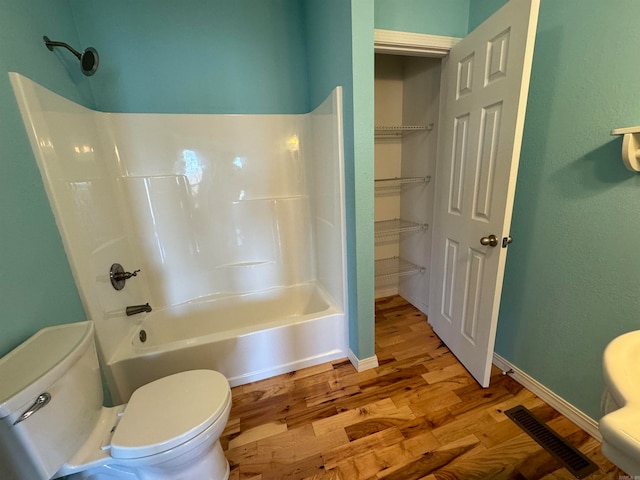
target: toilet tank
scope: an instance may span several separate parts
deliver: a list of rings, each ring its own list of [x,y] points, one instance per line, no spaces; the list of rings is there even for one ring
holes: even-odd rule
[[[102,407],[103,393],[94,339],[93,322],[80,322],[42,329],[0,360],[0,479],[49,479],[86,441],[97,421]],[[31,409],[40,395],[50,396],[50,401],[22,421],[18,421],[23,414]]]

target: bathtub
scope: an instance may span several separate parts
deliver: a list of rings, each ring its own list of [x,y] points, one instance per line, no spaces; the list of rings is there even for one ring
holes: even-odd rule
[[[208,368],[222,372],[234,386],[349,355],[347,344],[347,268],[342,121],[342,91],[339,86],[311,112],[302,114],[189,114],[107,113],[88,109],[58,95],[14,72],[10,76],[23,119],[87,317],[94,321],[100,363],[114,402],[125,402],[137,387],[164,376],[189,369]],[[121,292],[113,289],[109,280],[109,266],[117,262],[129,270],[142,270]],[[154,311],[126,317],[125,306],[144,304],[149,300]]]
[[[135,389],[156,379],[185,370],[207,368],[224,373],[232,387],[347,356],[347,327],[344,312],[338,308],[323,288],[318,283],[309,283],[245,294],[205,298],[131,317],[138,325],[106,364],[105,374],[114,404],[126,402]]]

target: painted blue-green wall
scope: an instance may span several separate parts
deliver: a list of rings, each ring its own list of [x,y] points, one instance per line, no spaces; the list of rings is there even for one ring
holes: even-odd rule
[[[470,0],[469,8],[468,31],[470,32],[473,30],[492,14],[505,4],[508,0]]]
[[[356,345],[351,331],[350,346],[359,359],[367,359],[375,354],[374,303],[374,146],[373,134],[374,130],[374,69],[373,34],[374,10],[370,0],[352,0],[352,20],[353,80],[354,126],[353,130],[354,158],[355,218],[357,280],[357,316],[358,328]],[[350,292],[350,303],[354,300]]]
[[[391,30],[458,37],[463,37],[468,33],[469,16],[470,8],[469,4],[471,0],[375,0],[375,29]]]
[[[80,42],[92,45],[101,53],[100,71],[91,79],[98,110],[111,112],[194,113],[302,113],[308,111],[308,83],[306,54],[302,15],[303,2],[299,0],[187,0],[179,2],[142,0],[133,2],[125,0],[70,0]]]
[[[44,34],[52,39],[77,44],[77,38],[70,11],[65,4],[43,0],[0,0],[0,139],[0,232],[0,304],[3,310],[0,319],[0,355],[4,354],[42,327],[81,320],[85,317],[55,223],[20,115],[7,72],[16,71],[85,105],[93,103],[75,58],[67,52],[49,52],[42,40]]]
[[[307,34],[307,51],[309,66],[309,81],[311,109],[321,103],[336,85],[343,85],[344,109],[344,132],[346,204],[350,332],[350,347],[359,359],[364,359],[374,355],[373,227],[373,103],[373,9],[373,5],[368,0],[305,0],[305,23]]]
[[[506,0],[375,0],[375,28],[379,29],[458,37],[464,37],[508,1]]]
[[[514,241],[509,251],[497,336],[496,351],[533,377],[592,417],[599,418],[599,402],[603,384],[601,370],[602,351],[608,342],[618,334],[640,328],[640,258],[637,247],[640,230],[638,203],[640,196],[640,176],[625,169],[621,162],[621,139],[609,135],[613,128],[640,125],[640,97],[636,94],[640,71],[640,64],[635,61],[639,37],[636,19],[640,17],[640,3],[636,0],[617,0],[613,3],[596,0],[542,0],[512,226]]]

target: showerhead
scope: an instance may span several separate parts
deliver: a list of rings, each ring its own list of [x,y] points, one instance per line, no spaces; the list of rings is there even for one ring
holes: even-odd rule
[[[96,71],[98,67],[99,63],[99,57],[98,53],[95,48],[91,47],[87,47],[81,55],[80,61],[81,63],[81,69],[84,75],[89,76],[93,75]]]
[[[89,76],[93,75],[97,70],[99,63],[99,55],[95,48],[89,46],[82,54],[77,51],[67,44],[63,42],[52,41],[45,35],[43,39],[48,49],[52,52],[54,47],[64,47],[73,53],[79,60],[81,64],[81,70],[84,75]]]

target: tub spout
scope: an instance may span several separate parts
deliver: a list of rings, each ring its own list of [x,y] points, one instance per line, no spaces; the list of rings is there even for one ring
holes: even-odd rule
[[[151,306],[147,303],[143,305],[126,306],[126,315],[129,316],[138,314],[144,312],[151,312],[152,310]]]

